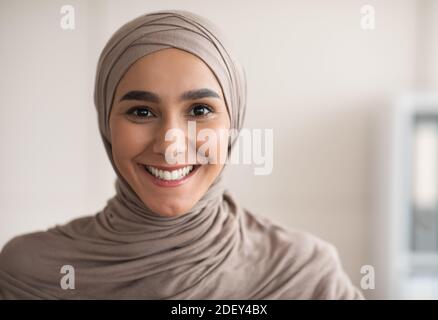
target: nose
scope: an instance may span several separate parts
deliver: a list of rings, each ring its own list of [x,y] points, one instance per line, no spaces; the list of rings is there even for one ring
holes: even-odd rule
[[[163,116],[159,126],[156,131],[154,139],[153,148],[153,152],[163,156],[164,158],[167,152],[171,152],[173,156],[178,156],[178,154],[184,153],[186,149],[186,125],[183,119],[179,119],[178,117],[170,115],[171,116]]]

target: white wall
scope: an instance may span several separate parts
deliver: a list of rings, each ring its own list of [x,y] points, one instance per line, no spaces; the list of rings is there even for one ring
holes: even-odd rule
[[[64,32],[59,26],[61,1],[11,1],[1,3],[0,15],[1,53],[1,65],[0,90],[2,97],[0,135],[2,150],[0,173],[2,179],[0,195],[0,245],[4,244],[13,235],[47,227],[81,215],[92,213],[104,205],[103,201],[112,193],[110,166],[105,159],[104,149],[99,140],[92,97],[93,81],[98,45],[104,45],[104,40],[97,37],[97,32],[86,26],[95,20],[84,2],[74,3],[77,10],[77,30]]]
[[[113,173],[100,140],[92,97],[95,67],[99,53],[108,38],[121,24],[145,12],[169,8],[186,9],[204,15],[221,26],[236,48],[237,54],[247,71],[249,93],[246,126],[250,128],[274,128],[274,170],[271,176],[254,176],[252,167],[230,167],[227,176],[230,187],[246,207],[291,227],[307,230],[335,244],[338,248],[345,268],[357,286],[360,278],[360,266],[369,263],[370,219],[373,208],[373,123],[375,114],[388,106],[392,95],[426,83],[430,87],[437,86],[438,63],[430,53],[426,62],[422,57],[422,44],[429,43],[437,56],[437,42],[430,44],[428,39],[438,34],[432,27],[420,23],[426,14],[432,15],[423,6],[437,8],[437,2],[408,0],[362,1],[341,0],[331,1],[237,1],[229,2],[199,1],[68,1],[76,8],[77,28],[73,31],[64,31],[59,27],[60,9],[65,1],[2,1],[0,5],[0,71],[0,91],[2,99],[0,110],[0,143],[2,147],[0,203],[0,247],[12,236],[64,222],[77,216],[97,213],[113,193]],[[373,4],[376,9],[376,30],[366,32],[360,28],[360,9],[363,4]],[[434,30],[424,36],[424,30]]]

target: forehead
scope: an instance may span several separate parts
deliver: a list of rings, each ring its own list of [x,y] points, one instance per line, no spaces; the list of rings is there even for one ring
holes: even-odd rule
[[[174,48],[169,48],[154,52],[143,57],[136,61],[128,70],[122,78],[118,86],[116,95],[120,95],[129,90],[136,89],[141,89],[153,91],[161,95],[165,95],[171,93],[177,94],[181,92],[198,88],[205,87],[213,89],[223,97],[221,88],[214,74],[208,66],[198,57],[186,51]]]

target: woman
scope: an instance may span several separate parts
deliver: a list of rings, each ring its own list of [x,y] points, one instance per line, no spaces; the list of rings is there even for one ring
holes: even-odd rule
[[[190,12],[174,10],[146,14],[122,26],[109,41],[101,54],[96,75],[95,100],[101,136],[112,165],[117,175],[116,193],[101,212],[47,230],[17,237],[7,243],[0,254],[0,297],[7,299],[131,298],[139,299],[359,299],[363,296],[352,284],[342,268],[333,246],[305,232],[284,229],[268,219],[243,209],[223,186],[222,176],[225,165],[223,161],[211,161],[213,153],[216,157],[228,156],[237,137],[223,136],[220,132],[241,129],[246,106],[246,84],[243,70],[233,58],[224,38],[211,22]],[[189,125],[194,125],[197,135],[204,129],[218,134],[218,146],[203,153],[208,161],[189,161],[189,150],[201,151],[203,141],[188,139]],[[182,139],[171,140],[168,135],[175,129],[185,133]]]

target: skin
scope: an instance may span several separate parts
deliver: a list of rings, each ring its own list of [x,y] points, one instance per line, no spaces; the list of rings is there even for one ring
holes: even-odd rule
[[[172,128],[182,129],[185,134],[185,141],[181,142],[185,148],[184,155],[186,160],[183,164],[200,164],[199,160],[190,163],[187,155],[190,143],[187,131],[188,121],[196,121],[196,133],[205,128],[212,130],[218,134],[217,156],[227,152],[228,141],[221,132],[230,128],[230,121],[222,90],[214,74],[201,59],[185,51],[174,48],[169,48],[146,55],[134,63],[120,81],[116,90],[109,121],[113,159],[120,173],[146,205],[157,214],[168,217],[178,216],[187,213],[200,200],[225,165],[219,161],[201,165],[186,183],[173,187],[164,187],[155,185],[138,164],[146,164],[154,166],[176,166],[165,161],[166,150],[171,144],[175,145],[175,141],[165,141],[165,133]],[[149,91],[160,97],[158,102],[139,100],[121,100],[129,91]],[[217,93],[218,97],[205,97],[181,101],[180,96],[186,91],[207,88]],[[205,141],[192,141],[197,151]]]

